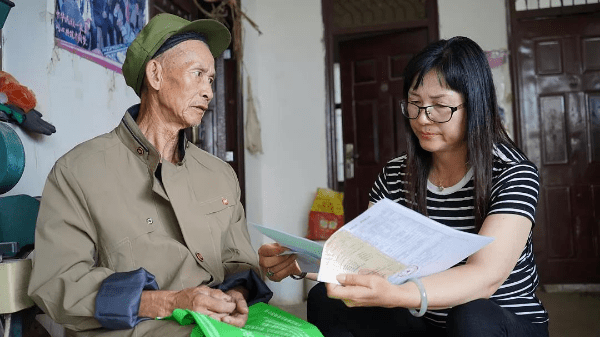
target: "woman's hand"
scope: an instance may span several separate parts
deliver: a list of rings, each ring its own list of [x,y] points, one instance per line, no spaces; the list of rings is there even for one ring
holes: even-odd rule
[[[369,275],[351,274],[341,274],[336,277],[340,285],[330,283],[326,284],[327,293],[330,298],[334,298],[341,299],[349,307],[395,307],[394,302],[394,294],[398,291],[397,286],[391,284],[384,278],[378,275],[373,274]]]
[[[296,261],[296,255],[292,254],[286,255],[279,255],[288,250],[287,248],[282,246],[277,243],[272,243],[270,244],[265,244],[260,247],[258,251],[259,259],[259,264],[262,269],[270,280],[278,282],[290,275],[298,275],[302,272]]]

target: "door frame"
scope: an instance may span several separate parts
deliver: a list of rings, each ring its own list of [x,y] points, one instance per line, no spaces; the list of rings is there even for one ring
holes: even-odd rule
[[[336,108],[334,93],[334,71],[335,53],[339,45],[339,40],[346,40],[355,37],[367,37],[371,35],[379,35],[388,33],[392,33],[414,28],[428,28],[429,37],[430,41],[437,41],[439,37],[438,14],[437,0],[425,0],[426,15],[427,19],[401,22],[397,23],[372,26],[366,26],[354,28],[343,28],[335,27],[333,23],[334,15],[334,0],[322,0],[322,14],[324,26],[325,62],[326,110],[326,136],[327,172],[328,188],[338,191],[344,188],[339,184],[337,177],[337,153],[335,108]]]

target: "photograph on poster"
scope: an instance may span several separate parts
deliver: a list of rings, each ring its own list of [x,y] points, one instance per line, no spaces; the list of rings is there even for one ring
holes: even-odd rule
[[[56,0],[54,25],[55,31],[55,41],[58,46],[115,71],[121,73],[121,66],[125,58],[126,50],[147,21],[147,0]]]

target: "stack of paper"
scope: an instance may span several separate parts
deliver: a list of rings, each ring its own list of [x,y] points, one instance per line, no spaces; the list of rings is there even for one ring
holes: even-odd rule
[[[290,249],[289,253],[297,253],[299,263],[303,271],[312,272],[318,270],[318,280],[323,282],[338,283],[336,279],[337,274],[376,273],[387,278],[391,283],[401,284],[409,278],[422,277],[448,269],[491,242],[492,238],[456,230],[428,218],[397,203],[385,199],[380,201],[337,231],[326,241],[324,246],[306,239],[261,226],[255,225],[258,230],[282,245]]]

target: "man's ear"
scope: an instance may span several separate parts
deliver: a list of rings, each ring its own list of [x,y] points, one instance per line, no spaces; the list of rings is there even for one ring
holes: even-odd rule
[[[155,59],[151,59],[146,65],[145,71],[147,80],[149,86],[158,91],[162,85],[163,75],[163,68],[160,62]]]

